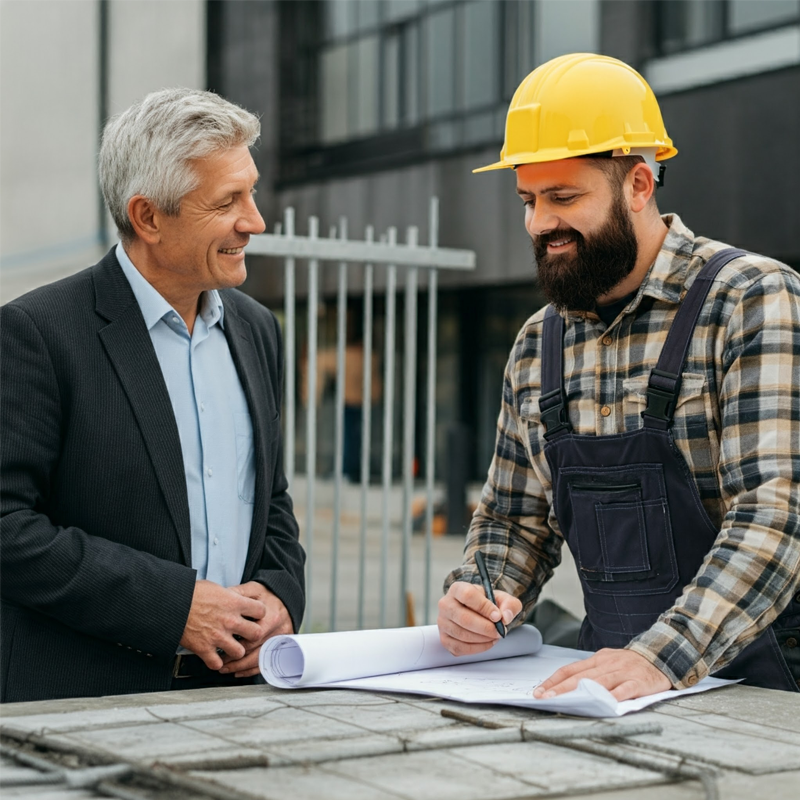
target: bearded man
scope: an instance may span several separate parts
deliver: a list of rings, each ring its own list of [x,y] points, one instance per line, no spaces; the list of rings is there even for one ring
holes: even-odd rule
[[[438,620],[442,643],[455,655],[485,651],[498,641],[497,621],[511,627],[525,620],[568,543],[579,571],[586,612],[578,645],[597,654],[558,671],[535,691],[535,697],[550,697],[574,689],[583,677],[599,682],[619,701],[693,685],[710,673],[770,689],[800,690],[800,434],[796,388],[800,383],[800,279],[787,265],[695,235],[675,214],[659,215],[654,193],[666,159],[676,155],[651,88],[637,72],[616,59],[579,53],[554,59],[527,76],[511,100],[501,161],[483,169],[514,168],[542,289],[551,303],[528,320],[518,335],[506,369],[495,453],[467,538],[464,563],[447,577]],[[482,550],[495,588],[496,605],[486,599],[474,561]]]

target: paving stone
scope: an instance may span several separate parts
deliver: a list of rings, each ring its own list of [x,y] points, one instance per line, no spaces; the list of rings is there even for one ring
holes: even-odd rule
[[[281,745],[270,745],[267,752],[270,766],[279,766],[318,763],[404,752],[404,743],[400,737],[370,733],[365,735],[344,738],[326,739],[304,739]]]
[[[9,729],[39,734],[43,734],[76,730],[86,730],[142,724],[151,724],[154,720],[146,708],[110,708],[98,710],[88,710],[82,713],[43,714],[18,717],[4,717],[0,723],[0,730]]]
[[[427,707],[384,699],[382,703],[360,704],[355,705],[343,704],[327,704],[323,706],[316,706],[312,709],[316,714],[351,724],[365,730],[376,732],[423,730],[442,727],[448,727],[458,723],[453,720],[441,716],[440,709],[434,705]]]
[[[717,781],[720,797],[724,800],[752,800],[756,798],[769,798],[769,800],[796,800],[800,794],[800,771],[790,771],[767,776],[755,776],[732,774],[724,775]]]
[[[324,769],[369,785],[388,793],[392,792],[406,800],[505,800],[540,794],[530,786],[509,775],[500,774],[494,769],[457,756],[450,750],[438,750],[347,761],[326,765]]]
[[[364,732],[362,728],[303,709],[284,707],[258,718],[236,717],[191,720],[181,723],[183,728],[192,729],[200,734],[238,744],[262,749],[266,746],[299,740],[305,740],[361,736]]]
[[[191,728],[186,725],[165,722],[116,728],[73,732],[53,737],[66,744],[75,744],[113,755],[123,761],[141,761],[145,763],[168,763],[174,758],[184,757],[220,759],[241,754],[242,746],[235,742],[222,739]],[[259,751],[255,750],[250,755],[257,756]]]
[[[665,780],[661,773],[617,763],[609,759],[537,742],[520,743],[462,748],[455,752],[457,756],[472,763],[482,764],[500,773],[515,777],[544,792],[572,792],[619,787],[641,786],[661,783]]]
[[[3,787],[2,792],[3,800],[10,798],[24,798],[28,800],[96,800],[98,795],[90,791],[70,789],[65,785],[58,786]]]
[[[302,707],[322,705],[345,705],[349,706],[372,705],[380,705],[389,702],[406,702],[409,698],[403,695],[389,696],[371,693],[364,691],[327,689],[323,690],[315,689],[306,689],[293,691],[279,690],[275,689],[279,700],[294,707]]]
[[[657,785],[627,789],[615,789],[608,791],[591,792],[581,795],[581,800],[707,800],[707,794],[700,781],[684,781],[686,782],[666,783]],[[727,795],[721,795],[719,800],[731,800]],[[746,800],[753,800],[752,796]]]
[[[400,800],[401,796],[394,792],[381,789],[349,776],[330,772],[321,767],[286,767],[278,769],[267,768],[239,770],[226,774],[199,771],[191,773],[193,777],[215,784],[248,793],[255,797],[265,800],[327,800]]]
[[[151,716],[151,722],[153,717],[165,720],[174,721],[236,716],[241,717],[257,717],[274,711],[279,708],[286,708],[285,704],[276,701],[273,697],[257,696],[252,697],[196,702],[177,705],[173,704],[165,704],[149,706],[145,709]]]
[[[421,731],[415,731],[407,733],[399,732],[398,736],[405,740],[406,750],[410,752],[422,750],[440,749],[485,744],[520,742],[522,737],[520,727],[499,729],[483,728],[471,725],[463,725],[440,729]]]
[[[758,736],[752,731],[741,733],[734,730],[734,719],[728,728],[705,725],[705,717],[681,718],[662,717],[663,731],[660,735],[646,734],[631,740],[638,746],[645,746],[653,750],[681,755],[691,759],[745,772],[756,774],[800,768],[800,746],[784,743],[771,738],[762,738],[764,729],[760,727]],[[775,735],[775,731],[767,729],[769,733]]]

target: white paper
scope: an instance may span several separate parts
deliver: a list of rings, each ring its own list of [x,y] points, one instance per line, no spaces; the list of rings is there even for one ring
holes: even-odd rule
[[[313,634],[281,635],[268,640],[261,649],[259,659],[260,669],[267,682],[279,688],[297,688],[305,686],[318,686],[338,681],[485,661],[536,653],[542,646],[541,634],[534,626],[524,625],[514,630],[489,651],[474,656],[454,657],[441,644],[437,625],[429,626]]]
[[[538,631],[528,624],[517,628],[487,652],[474,657],[454,657],[440,644],[437,625],[423,627],[274,637],[264,645],[260,654],[260,670],[269,684],[281,688],[341,688],[430,695],[466,703],[501,704],[592,717],[617,717],[661,701],[725,685],[733,682],[710,677],[687,690],[674,690],[620,703],[603,687],[591,680],[582,680],[574,691],[546,700],[533,699],[532,690],[563,666],[591,656],[590,652],[543,645]]]

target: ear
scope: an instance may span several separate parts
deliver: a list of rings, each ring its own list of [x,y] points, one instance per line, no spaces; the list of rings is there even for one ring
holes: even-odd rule
[[[160,224],[160,214],[158,210],[148,198],[140,195],[135,195],[129,200],[127,208],[129,219],[138,237],[147,244],[157,244],[160,240],[161,235]]]
[[[630,207],[632,212],[637,213],[642,211],[647,205],[655,190],[655,180],[652,172],[646,164],[642,163],[638,163],[631,170],[626,179],[630,201]]]

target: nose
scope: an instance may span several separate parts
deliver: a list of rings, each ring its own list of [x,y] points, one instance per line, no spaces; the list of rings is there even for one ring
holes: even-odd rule
[[[263,233],[267,227],[256,205],[254,197],[251,195],[246,202],[245,212],[240,218],[236,227],[239,232],[253,235],[257,235]]]
[[[538,200],[535,204],[526,206],[525,225],[529,235],[534,236],[542,235],[558,228],[559,224],[559,217],[553,211],[549,205],[543,198]]]

